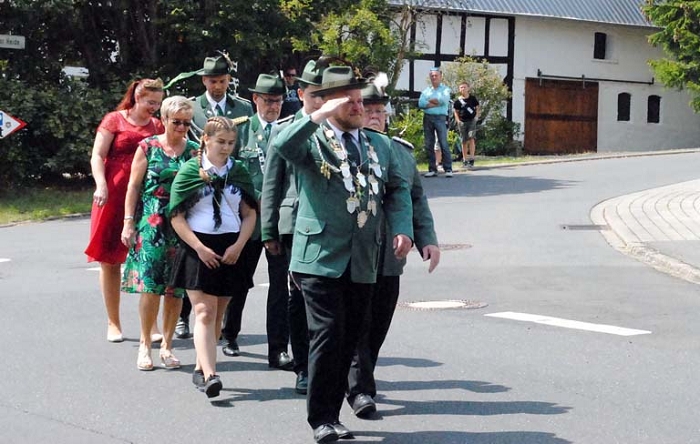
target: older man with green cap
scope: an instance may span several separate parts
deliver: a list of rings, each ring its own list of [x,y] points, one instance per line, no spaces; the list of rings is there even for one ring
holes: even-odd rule
[[[397,259],[392,252],[391,238],[385,233],[377,279],[371,300],[369,322],[366,329],[362,332],[348,376],[347,401],[358,418],[368,418],[376,409],[374,398],[377,394],[374,373],[380,349],[387,335],[399,296],[400,278],[406,261]],[[410,185],[413,214],[413,229],[415,236],[415,243],[424,261],[430,261],[428,272],[432,272],[439,263],[440,255],[433,219],[422,185],[413,152],[413,146],[408,142],[397,137],[392,137],[392,150],[399,161],[402,173]],[[365,111],[364,124],[366,130],[384,133],[386,126],[386,105],[389,99],[382,89],[373,83],[368,83],[362,92]],[[386,233],[389,228],[384,224],[381,229]]]
[[[365,85],[364,79],[358,79],[349,66],[330,66],[324,71],[321,89],[314,94],[328,99],[319,109],[289,125],[272,141],[281,156],[294,165],[297,179],[299,202],[289,268],[305,299],[310,340],[307,420],[313,429],[315,442],[324,443],[352,437],[352,433],[340,422],[339,417],[347,385],[347,376],[354,351],[367,314],[372,288],[376,280],[380,245],[380,228],[385,216],[390,224],[395,256],[402,258],[411,250],[413,236],[411,201],[407,182],[399,173],[399,167],[390,147],[390,140],[384,135],[363,131],[363,108],[361,90]]]
[[[285,90],[282,79],[278,75],[260,74],[254,88],[249,89],[253,94],[253,99],[258,112],[250,119],[248,133],[248,144],[235,153],[235,157],[243,161],[251,176],[259,200],[262,190],[262,186],[267,157],[268,145],[273,127],[277,125]],[[266,253],[270,283],[267,305],[268,362],[270,367],[292,371],[294,362],[287,352],[289,333],[287,311],[288,289],[275,284],[280,281],[286,282],[286,258]],[[239,352],[237,337],[240,331],[243,307],[247,296],[247,294],[234,296],[227,309],[225,324],[222,332],[226,343],[221,351],[228,356],[237,356]],[[255,273],[263,247],[260,235],[260,223],[258,220],[255,232],[246,245],[241,257],[251,276]]]
[[[263,180],[261,204],[261,226],[262,238],[267,254],[285,259],[283,272],[275,273],[276,276],[284,276],[284,279],[270,280],[270,291],[274,286],[280,288],[280,292],[289,290],[287,305],[276,307],[276,317],[288,316],[289,321],[289,337],[294,359],[294,370],[296,374],[295,391],[300,394],[306,394],[308,385],[308,353],[309,349],[308,332],[306,324],[306,311],[300,289],[292,282],[287,283],[286,279],[291,251],[298,200],[293,165],[281,158],[271,143],[268,148],[265,174]],[[295,79],[299,86],[297,93],[303,104],[303,108],[294,115],[294,120],[300,119],[314,112],[324,103],[323,97],[311,95],[321,87],[323,68],[317,68],[316,61],[312,60],[307,63],[301,76]],[[291,119],[273,129],[272,139],[282,129],[292,123]]]

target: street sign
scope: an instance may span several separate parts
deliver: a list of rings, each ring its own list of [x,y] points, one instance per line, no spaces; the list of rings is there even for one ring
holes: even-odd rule
[[[18,49],[25,50],[25,37],[17,35],[6,35],[0,34],[0,48]]]
[[[0,110],[0,138],[4,138],[24,127],[26,123]]]

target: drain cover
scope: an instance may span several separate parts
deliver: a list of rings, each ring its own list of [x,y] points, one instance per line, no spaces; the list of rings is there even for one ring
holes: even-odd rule
[[[468,249],[472,247],[472,245],[468,244],[440,244],[438,245],[441,251],[455,250],[459,250]]]
[[[403,302],[399,303],[399,307],[417,310],[438,310],[461,309],[478,309],[486,307],[488,304],[476,301],[460,300],[435,300],[433,301],[423,301]]]
[[[564,230],[588,230],[599,231],[610,230],[610,227],[607,225],[597,225],[593,224],[587,225],[574,225],[566,224],[559,227]]]

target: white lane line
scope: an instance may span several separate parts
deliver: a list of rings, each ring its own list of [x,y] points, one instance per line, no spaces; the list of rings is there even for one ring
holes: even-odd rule
[[[9,262],[12,260],[8,258],[0,258],[0,263],[5,262]]]
[[[597,332],[625,336],[632,336],[646,334],[651,334],[651,331],[632,329],[610,325],[589,323],[547,316],[532,314],[512,312],[489,313],[484,316],[501,318],[542,324],[559,327]]]

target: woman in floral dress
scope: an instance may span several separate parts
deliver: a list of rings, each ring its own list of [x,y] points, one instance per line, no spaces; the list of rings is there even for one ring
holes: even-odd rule
[[[170,187],[180,167],[195,154],[199,145],[187,140],[187,132],[190,127],[193,113],[192,102],[181,96],[173,96],[164,100],[161,109],[161,117],[166,130],[164,134],[147,138],[140,142],[131,167],[131,174],[125,201],[124,227],[122,231],[122,242],[130,247],[122,280],[122,291],[140,294],[139,312],[141,323],[141,336],[137,364],[137,369],[146,371],[154,369],[151,354],[151,328],[155,324],[161,295],[164,296],[163,311],[163,337],[160,349],[160,359],[163,367],[170,369],[180,367],[180,361],[172,354],[172,340],[176,323],[181,309],[184,290],[167,287],[178,241],[166,216],[170,198]]]

